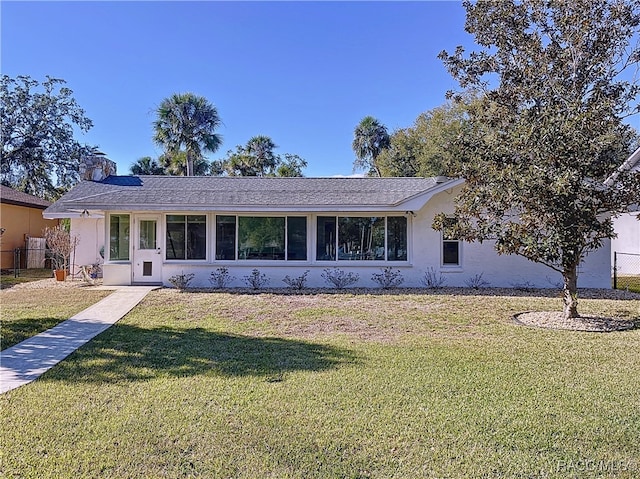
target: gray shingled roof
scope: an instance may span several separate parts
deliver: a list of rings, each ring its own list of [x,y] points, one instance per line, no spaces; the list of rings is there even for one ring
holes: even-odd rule
[[[210,209],[227,210],[252,208],[282,210],[287,208],[312,210],[350,207],[387,209],[400,206],[404,202],[443,185],[434,178],[268,178],[246,177],[189,177],[167,176],[111,176],[100,182],[83,181],[45,211],[45,215],[86,210],[102,211],[157,210],[203,210]]]
[[[12,204],[20,206],[33,207],[33,208],[44,209],[52,204],[50,202],[43,199],[23,192],[17,191],[9,187],[0,184],[0,202],[8,204]]]

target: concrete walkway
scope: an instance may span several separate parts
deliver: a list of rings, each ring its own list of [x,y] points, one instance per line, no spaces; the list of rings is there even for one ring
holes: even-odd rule
[[[134,307],[151,291],[158,287],[138,286],[120,287],[111,294],[97,303],[69,319],[48,330],[0,352],[0,393],[6,392],[28,383],[34,380],[97,335],[108,328],[124,316]]]

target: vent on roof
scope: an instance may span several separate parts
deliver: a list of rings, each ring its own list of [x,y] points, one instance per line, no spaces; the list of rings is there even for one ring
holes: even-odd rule
[[[439,184],[443,183],[447,181],[448,181],[448,177],[444,176],[438,176],[434,178],[436,183]]]

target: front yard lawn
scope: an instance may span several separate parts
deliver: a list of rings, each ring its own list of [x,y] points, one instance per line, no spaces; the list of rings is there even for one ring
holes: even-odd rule
[[[1,313],[0,348],[3,350],[52,327],[89,307],[108,295],[109,291],[90,290],[78,287],[56,287],[54,288],[43,288],[9,289],[0,291]]]
[[[559,298],[440,294],[322,294],[306,295],[203,293],[156,290],[122,320],[33,383],[0,396],[2,471],[6,477],[45,478],[231,477],[236,478],[634,478],[640,476],[640,329],[610,333],[589,333],[527,328],[511,322],[514,313],[560,308]],[[640,319],[640,300],[581,300],[582,313]]]

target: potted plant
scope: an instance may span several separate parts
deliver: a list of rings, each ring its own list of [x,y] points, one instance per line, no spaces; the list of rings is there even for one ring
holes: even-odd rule
[[[50,252],[55,276],[58,281],[64,281],[66,278],[71,253],[73,252],[79,241],[78,237],[72,235],[67,231],[63,225],[59,225],[52,228],[46,228],[44,231],[44,237]]]

